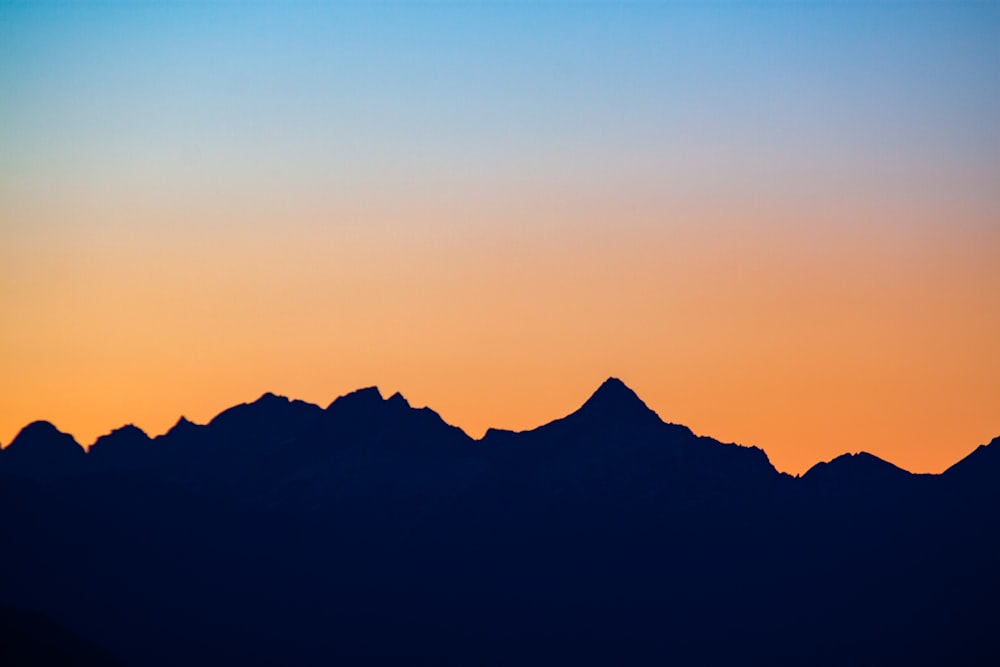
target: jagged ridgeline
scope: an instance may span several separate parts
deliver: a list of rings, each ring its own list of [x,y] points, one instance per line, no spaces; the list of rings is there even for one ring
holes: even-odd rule
[[[475,441],[427,408],[413,409],[399,393],[385,400],[376,388],[362,389],[322,407],[271,395],[226,410],[204,426],[182,419],[166,434],[152,439],[132,425],[100,437],[88,450],[47,422],[30,423],[0,454],[0,606],[11,620],[0,634],[0,662],[73,663],[38,650],[38,627],[87,648],[88,664],[398,665],[998,664],[1000,608],[1000,439],[982,447],[941,475],[914,475],[867,453],[844,455],[795,478],[776,472],[763,451],[695,435],[685,426],[666,423],[619,380],[611,378],[573,414],[527,432],[492,431]]]

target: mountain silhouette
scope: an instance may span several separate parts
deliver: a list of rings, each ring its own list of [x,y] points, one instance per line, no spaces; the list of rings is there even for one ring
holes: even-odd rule
[[[1000,437],[993,439],[989,444],[981,445],[967,456],[946,470],[942,476],[947,483],[955,492],[976,497],[981,502],[988,502],[996,509],[1000,509],[1000,452]]]
[[[484,441],[499,440],[510,442],[519,435],[532,434],[530,438],[541,435],[557,434],[553,438],[574,435],[587,436],[596,432],[606,434],[619,432],[623,430],[633,432],[646,428],[655,428],[662,425],[660,418],[629,388],[621,380],[612,377],[602,383],[578,410],[567,416],[533,430],[518,434],[508,431],[489,429],[484,437]]]
[[[660,422],[659,417],[628,387],[618,378],[612,377],[604,381],[601,385],[573,416],[577,419],[597,423],[608,422],[620,424],[650,422]]]
[[[129,424],[98,438],[88,449],[88,456],[95,466],[118,467],[129,469],[147,467],[153,464],[152,448],[153,442],[146,433],[136,426]]]
[[[867,452],[860,452],[855,454],[844,454],[828,462],[817,463],[805,473],[802,479],[803,484],[810,488],[833,494],[897,492],[923,477],[913,474]]]
[[[52,423],[45,421],[36,421],[24,427],[4,450],[0,465],[3,470],[29,477],[47,478],[64,476],[82,471],[86,463],[85,451],[71,435],[61,432]]]
[[[781,478],[762,450],[736,445],[726,445],[710,438],[700,438],[684,426],[666,423],[620,380],[610,377],[573,413],[532,430],[517,433],[493,430],[487,432],[481,443],[489,450],[499,450],[499,456],[512,460],[512,466],[520,472],[519,484],[565,500],[574,497],[581,502],[593,496],[602,501],[613,496],[621,501],[656,496],[674,496],[679,503],[699,500],[721,489],[731,493],[752,484],[766,491]],[[598,488],[601,495],[592,495]]]
[[[723,443],[662,419],[620,380],[610,377],[571,414],[525,432],[492,430],[476,441],[428,408],[415,408],[398,392],[386,398],[374,386],[347,394],[323,407],[267,393],[198,425],[184,418],[155,439],[130,424],[97,439],[88,451],[47,422],[30,423],[0,455],[0,607],[37,611],[85,641],[107,648],[125,665],[225,664],[688,665],[995,664],[999,655],[996,556],[1000,551],[1000,439],[977,449],[942,475],[914,475],[865,452],[818,464],[799,479],[777,472],[760,448]]]
[[[971,453],[945,471],[944,475],[953,479],[974,482],[980,480],[996,481],[996,475],[1000,473],[1000,436],[988,444],[979,446]]]

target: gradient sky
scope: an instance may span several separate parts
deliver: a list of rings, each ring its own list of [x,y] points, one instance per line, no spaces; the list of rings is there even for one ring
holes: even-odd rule
[[[272,391],[322,404],[362,385],[397,391],[478,437],[488,426],[527,429],[575,410],[607,375],[619,376],[666,420],[687,424],[699,433],[764,448],[778,469],[795,473],[847,451],[867,450],[915,472],[938,472],[1000,433],[1000,2],[879,3],[440,2],[436,3],[0,2],[0,443],[34,419],[48,419],[86,444],[127,421],[161,434],[182,414],[202,423],[226,407]]]

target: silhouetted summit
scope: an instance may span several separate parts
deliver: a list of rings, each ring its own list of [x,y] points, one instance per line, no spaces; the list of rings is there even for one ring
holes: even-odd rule
[[[85,452],[71,435],[60,431],[51,423],[47,421],[40,420],[31,423],[24,427],[6,449],[9,454],[20,451],[30,451],[34,454],[49,456],[55,458],[66,456],[78,456]]]
[[[780,477],[761,450],[721,443],[713,439],[695,436],[686,426],[666,423],[618,378],[609,378],[573,413],[532,430],[518,433],[494,430],[488,431],[482,441],[486,450],[513,459],[512,468],[520,471],[518,484],[567,499],[575,498],[584,503],[594,488],[600,488],[602,493],[620,499],[653,496],[672,496],[689,500],[695,496],[714,495],[716,486],[723,483],[729,493],[748,484],[759,484],[767,488]]]
[[[396,392],[391,395],[387,401],[389,405],[396,406],[402,408],[411,408],[410,404],[400,392]]]
[[[604,381],[594,393],[573,416],[579,419],[621,424],[641,422],[660,422],[660,418],[635,393],[618,378],[611,377]]]
[[[71,435],[61,432],[52,423],[45,421],[36,421],[24,427],[15,438],[4,450],[0,463],[2,470],[9,473],[35,477],[48,477],[65,475],[80,471],[86,462],[85,452]]]
[[[567,416],[531,430],[518,433],[494,429],[488,431],[483,441],[491,443],[512,441],[515,437],[527,443],[562,443],[570,446],[574,442],[581,446],[586,442],[599,440],[611,443],[606,438],[618,435],[630,440],[649,437],[664,425],[661,419],[629,388],[618,378],[609,378],[575,411]]]
[[[908,483],[917,476],[867,452],[861,452],[853,454],[843,454],[828,462],[819,462],[806,472],[802,479],[807,486],[828,491],[846,493],[861,490],[873,491],[898,489],[900,485]]]
[[[90,457],[96,464],[108,467],[119,467],[128,468],[152,465],[151,450],[153,442],[145,432],[134,425],[129,424],[98,438],[88,451]]]
[[[170,435],[179,436],[193,432],[193,431],[199,427],[182,415],[173,427],[165,435]]]

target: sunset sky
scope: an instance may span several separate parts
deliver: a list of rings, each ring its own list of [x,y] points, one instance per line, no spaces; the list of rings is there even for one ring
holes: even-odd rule
[[[845,452],[868,451],[915,472],[938,472],[1000,433],[1000,2],[768,3],[572,2],[0,2],[0,443],[7,444],[30,420],[47,419],[85,444],[130,421],[156,436],[183,415],[197,422],[270,391],[322,404],[361,386],[397,391],[479,438],[488,426],[525,430],[575,410],[607,376],[619,376],[665,419],[719,439],[761,446],[779,470],[795,473]]]

